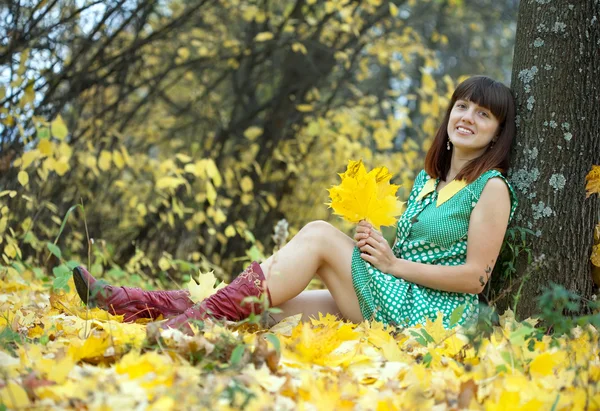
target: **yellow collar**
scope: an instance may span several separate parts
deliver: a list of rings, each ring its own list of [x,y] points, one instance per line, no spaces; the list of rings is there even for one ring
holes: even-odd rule
[[[436,208],[440,206],[451,198],[457,193],[465,187],[466,187],[467,183],[465,180],[453,180],[441,189],[438,193]],[[425,184],[418,196],[416,200],[419,201],[423,199],[427,194],[434,192],[436,188],[438,183],[437,179],[430,178]]]

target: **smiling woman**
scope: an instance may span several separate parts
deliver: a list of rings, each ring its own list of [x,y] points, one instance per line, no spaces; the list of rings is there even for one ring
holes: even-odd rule
[[[516,198],[505,178],[509,151],[515,129],[515,108],[510,89],[486,76],[471,77],[458,86],[426,158],[425,169],[417,176],[404,212],[398,221],[396,238],[392,248],[372,224],[359,222],[354,240],[324,221],[310,222],[274,256],[261,263],[254,262],[229,285],[195,306],[184,292],[149,292],[100,284],[82,268],[75,268],[74,275],[78,292],[86,303],[97,305],[128,318],[173,316],[159,327],[181,328],[190,333],[189,321],[209,318],[238,321],[262,310],[265,305],[243,302],[248,297],[263,297],[284,312],[275,319],[302,312],[305,319],[318,313],[331,313],[352,321],[375,320],[400,326],[408,326],[434,319],[441,312],[445,328],[467,323],[477,317],[478,294],[488,281],[499,252],[508,223],[516,208]],[[303,291],[315,274],[320,276],[328,290]]]
[[[455,178],[471,182],[487,170],[496,169],[505,174],[508,168],[509,153],[516,130],[514,98],[509,88],[503,84],[485,76],[473,76],[460,84],[454,92],[451,101],[425,160],[425,169],[430,176],[440,178],[442,182],[450,181]]]

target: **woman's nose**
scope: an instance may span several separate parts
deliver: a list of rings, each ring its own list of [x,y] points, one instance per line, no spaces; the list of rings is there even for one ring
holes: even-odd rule
[[[463,121],[467,121],[471,123],[473,122],[473,118],[474,114],[473,110],[469,109],[464,112],[462,118]]]

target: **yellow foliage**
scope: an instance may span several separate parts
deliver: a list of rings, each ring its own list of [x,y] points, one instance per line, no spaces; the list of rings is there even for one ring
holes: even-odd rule
[[[7,385],[0,390],[0,398],[3,404],[10,409],[22,409],[30,407],[31,403],[27,394],[24,388],[16,383],[10,380]]]
[[[27,172],[23,170],[19,172],[17,177],[19,182],[22,186],[26,186],[29,182],[29,176]]]
[[[557,350],[543,352],[537,356],[530,364],[530,372],[533,377],[543,377],[553,375],[555,369],[563,363],[568,358],[565,352]]]
[[[296,110],[297,110],[301,112],[309,112],[313,111],[313,106],[309,104],[299,104],[301,105],[296,105]]]
[[[173,189],[183,184],[185,184],[185,179],[181,177],[166,176],[157,180],[156,185],[157,189]]]
[[[595,194],[600,194],[600,165],[593,165],[592,168],[586,177],[586,198],[589,198],[592,194],[597,193]]]
[[[48,156],[52,155],[53,151],[53,146],[51,141],[47,139],[41,139],[38,145],[38,149],[42,155]]]
[[[592,263],[593,264],[597,267],[600,267],[600,242],[599,244],[595,244],[592,249],[592,253],[590,259]]]
[[[112,158],[114,162],[118,169],[123,169],[125,165],[125,162],[123,156],[120,151],[115,150],[115,151],[112,152]]]
[[[356,161],[350,160],[346,172],[339,174],[342,180],[340,185],[333,187],[329,190],[331,201],[328,205],[333,209],[335,214],[340,216],[352,223],[357,223],[362,220],[367,220],[377,229],[383,225],[391,225],[395,223],[397,217],[402,213],[402,204],[395,195],[399,186],[390,184],[392,176],[386,167],[378,167],[367,173],[362,160]]]
[[[259,42],[263,42],[268,41],[274,38],[274,37],[273,33],[269,32],[261,32],[255,36],[255,41]]]
[[[197,281],[193,278],[187,283],[187,288],[190,293],[190,298],[195,302],[200,302],[209,297],[213,294],[220,289],[225,287],[227,285],[222,281],[217,285],[217,279],[214,275],[213,271],[206,273],[199,273]]]
[[[263,129],[260,127],[254,126],[250,127],[244,131],[244,135],[248,140],[253,141],[257,139],[263,133]]]
[[[241,187],[243,192],[248,192],[252,191],[254,185],[252,180],[249,176],[245,176],[241,179],[240,186]]]
[[[98,166],[102,171],[106,171],[110,170],[112,162],[112,153],[108,151],[104,150],[102,150],[98,161]]]
[[[26,152],[25,152],[21,158],[21,163],[20,165],[23,170],[28,168],[32,163],[40,157],[40,153],[38,149],[34,149]]]
[[[68,130],[61,115],[58,115],[51,123],[51,130],[52,136],[60,140],[64,140],[68,134]]]
[[[292,49],[294,52],[301,53],[305,55],[307,54],[307,50],[305,46],[301,43],[297,42],[292,44]]]
[[[164,333],[160,346],[145,345],[145,324],[125,323],[108,316],[87,321],[70,313],[77,307],[76,292],[48,296],[46,288],[29,274],[20,274],[13,269],[6,278],[25,287],[8,287],[6,281],[0,282],[3,300],[19,306],[18,310],[4,306],[0,326],[22,331],[28,329],[35,340],[16,340],[11,343],[15,353],[0,349],[0,361],[4,370],[0,399],[7,408],[27,408],[35,404],[60,409],[82,402],[90,408],[131,409],[142,404],[149,409],[207,408],[211,409],[236,408],[223,397],[243,387],[240,403],[247,400],[247,409],[445,409],[451,404],[457,409],[503,410],[572,409],[599,408],[600,347],[598,331],[590,326],[573,329],[570,337],[563,335],[532,340],[531,351],[529,341],[517,341],[513,336],[522,326],[510,311],[500,317],[500,326],[494,326],[491,336],[476,343],[469,340],[466,329],[445,330],[439,320],[396,331],[377,322],[347,323],[328,313],[301,323],[301,314],[285,319],[271,328],[267,334],[245,328],[208,322],[191,337],[172,329]],[[215,277],[211,274],[200,274],[200,288],[214,291]],[[413,336],[425,334],[435,341],[422,344]],[[233,365],[233,350],[241,354]],[[280,351],[275,347],[274,337],[279,341]]]

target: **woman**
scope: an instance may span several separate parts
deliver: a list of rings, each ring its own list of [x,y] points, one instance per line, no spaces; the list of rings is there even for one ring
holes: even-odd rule
[[[85,302],[125,316],[125,320],[147,317],[155,319],[160,314],[171,318],[161,326],[189,330],[188,322],[209,317],[238,321],[261,309],[260,303],[241,304],[245,297],[266,295],[271,305],[283,310],[276,319],[298,313],[308,317],[319,313],[331,313],[354,322],[373,319],[389,324],[409,326],[434,318],[442,311],[444,327],[451,327],[450,318],[453,312],[461,313],[459,325],[477,317],[478,296],[488,281],[499,253],[506,229],[517,203],[514,193],[504,176],[508,166],[508,157],[515,130],[515,109],[513,96],[506,86],[487,77],[477,76],[466,80],[457,87],[425,161],[425,168],[417,177],[409,197],[406,210],[399,220],[393,248],[368,222],[359,222],[354,240],[324,221],[309,222],[281,251],[260,264],[254,262],[229,285],[199,304],[193,305],[186,291],[148,291],[100,284],[81,267],[74,269],[74,277],[78,293]],[[315,274],[323,280],[328,290],[303,291]]]

